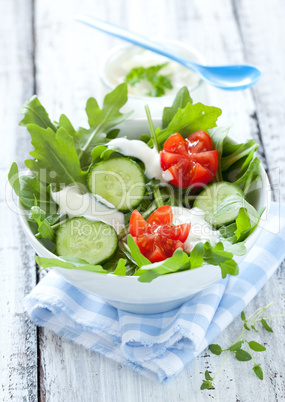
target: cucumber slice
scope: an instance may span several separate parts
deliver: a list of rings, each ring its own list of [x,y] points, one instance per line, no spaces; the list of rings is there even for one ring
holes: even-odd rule
[[[70,256],[79,258],[84,260],[91,264],[100,264],[113,256],[117,248],[118,242],[118,237],[115,229],[111,226],[100,221],[90,221],[83,217],[77,217],[69,220],[58,229],[56,236],[56,251],[58,256]]]
[[[236,185],[232,183],[223,181],[223,182],[214,183],[206,187],[197,197],[193,205],[195,207],[199,208],[205,212],[205,220],[209,223],[215,226],[220,226],[225,225],[229,223],[234,222],[238,215],[238,212],[235,210],[230,211],[226,214],[221,216],[214,219],[211,218],[214,213],[217,209],[218,205],[228,196],[237,195],[243,197],[243,193],[241,189]]]
[[[134,208],[142,201],[145,191],[145,182],[144,175],[140,167],[133,161],[127,158],[121,157],[106,160],[94,165],[89,172],[87,182],[90,192],[103,198],[114,206],[120,211],[124,212]]]

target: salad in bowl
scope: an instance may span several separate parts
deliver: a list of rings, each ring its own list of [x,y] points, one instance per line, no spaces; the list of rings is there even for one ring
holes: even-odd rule
[[[229,127],[220,127],[215,124],[222,111],[218,108],[193,102],[186,87],[179,91],[172,105],[164,109],[161,120],[153,120],[146,105],[146,119],[129,119],[130,113],[119,112],[127,101],[127,87],[124,82],[105,96],[102,110],[94,98],[88,99],[86,107],[89,127],[75,129],[66,115],[61,115],[57,122],[52,121],[36,96],[26,101],[22,110],[24,117],[19,124],[27,128],[34,148],[29,154],[33,157],[24,161],[28,171],[23,175],[19,175],[17,164],[13,162],[9,174],[9,180],[19,200],[20,220],[24,231],[37,253],[36,261],[43,269],[52,268],[75,286],[102,297],[110,304],[129,311],[145,313],[166,311],[178,306],[204,288],[229,275],[238,275],[238,264],[257,238],[260,230],[259,221],[267,205],[268,193],[267,177],[255,153],[258,146],[252,139],[239,145],[228,136]]]

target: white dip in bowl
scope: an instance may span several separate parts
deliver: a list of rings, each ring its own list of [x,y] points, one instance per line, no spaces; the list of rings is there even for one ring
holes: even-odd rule
[[[133,86],[128,85],[128,91],[129,99],[127,109],[125,107],[124,111],[134,109],[135,111],[132,117],[145,117],[144,105],[149,104],[152,113],[152,117],[161,117],[163,108],[171,105],[178,90],[185,86],[189,89],[190,94],[194,102],[208,103],[208,97],[205,83],[191,70],[178,63],[158,54],[134,45],[125,44],[114,48],[107,52],[101,61],[99,67],[99,73],[102,84],[103,95],[107,94],[111,90],[124,81],[127,74],[135,67],[148,67],[161,64],[168,62],[168,65],[159,71],[159,74],[165,75],[169,77],[173,86],[173,89],[166,89],[165,95],[158,97],[150,97],[147,94],[152,88],[150,83],[144,80]],[[195,49],[182,43],[174,41],[162,42],[162,45],[194,61],[204,64],[206,59]]]

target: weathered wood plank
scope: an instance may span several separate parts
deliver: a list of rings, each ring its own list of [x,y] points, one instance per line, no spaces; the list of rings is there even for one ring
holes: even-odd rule
[[[1,380],[0,397],[2,401],[14,400],[19,401],[37,401],[37,330],[27,317],[23,307],[23,298],[35,286],[36,278],[34,255],[19,226],[17,214],[9,209],[6,203],[12,194],[5,194],[8,169],[13,160],[21,161],[21,168],[24,154],[28,152],[25,131],[17,127],[19,116],[18,112],[25,99],[33,93],[33,82],[32,11],[32,1],[28,0],[14,2],[3,0],[0,4],[0,102],[1,137],[0,180],[2,189],[0,199],[0,220],[2,229],[0,233],[0,258],[1,262],[0,279],[0,320],[1,324],[0,339],[0,376]]]
[[[258,122],[260,133],[265,149],[268,165],[277,199],[285,200],[285,188],[284,184],[285,162],[284,156],[285,148],[285,139],[282,130],[285,124],[284,104],[285,98],[285,81],[284,76],[285,54],[285,48],[283,39],[285,34],[284,17],[285,19],[285,4],[275,0],[269,3],[265,1],[255,1],[250,2],[242,1],[236,2],[235,10],[239,21],[241,33],[245,39],[245,49],[248,59],[253,63],[261,66],[263,73],[260,83],[254,87],[253,92],[256,105],[256,115]],[[255,15],[254,19],[251,15]]]
[[[214,64],[248,61],[263,64],[256,51],[254,59],[248,48],[252,46],[247,34],[253,25],[256,30],[254,47],[263,45],[257,41],[262,29],[255,21],[256,14],[260,13],[259,18],[266,18],[266,9],[256,6],[254,11],[246,9],[242,20],[237,21],[237,9],[231,1],[210,2],[210,0],[187,2],[183,0],[159,1],[155,2],[148,0],[141,1],[93,2],[81,1],[80,6],[64,1],[58,3],[53,0],[48,2],[37,2],[36,12],[37,55],[36,59],[38,94],[54,119],[63,111],[77,124],[84,121],[83,107],[86,99],[99,93],[100,85],[96,69],[99,61],[105,51],[120,42],[108,36],[73,23],[72,16],[77,12],[87,12],[152,38],[160,37],[179,40],[197,47],[206,56],[209,63]],[[165,386],[154,383],[111,361],[65,341],[44,330],[40,330],[40,371],[41,375],[40,390],[42,400],[69,401],[170,401],[206,401],[210,398],[222,401],[268,401],[268,395],[276,395],[277,400],[284,395],[284,384],[281,375],[285,365],[273,356],[278,344],[282,343],[282,332],[285,326],[276,323],[276,332],[268,341],[272,346],[259,360],[265,368],[265,380],[254,387],[245,378],[256,381],[250,366],[230,359],[226,369],[222,371],[215,391],[198,391],[206,367],[217,371],[220,360],[206,352],[190,365],[176,380]],[[224,109],[221,124],[234,123],[232,134],[241,141],[251,136],[258,141],[262,138],[267,150],[268,142],[273,141],[275,150],[279,142],[267,132],[266,122],[261,124],[260,113],[256,107],[257,97],[251,89],[241,92],[227,92],[208,87],[212,103]],[[276,300],[276,310],[284,307],[284,291],[282,287],[283,274],[281,269],[248,308],[249,312],[273,300]],[[220,344],[229,344],[239,331],[239,322],[235,321],[219,339]],[[266,164],[271,155],[265,152],[261,144],[260,155]],[[263,95],[264,110],[272,100]],[[278,47],[284,54],[284,46],[279,38]],[[271,123],[276,130],[280,123],[272,119]],[[272,50],[270,54],[274,61],[276,56]],[[256,89],[263,88],[262,80]],[[65,22],[61,17],[64,12]],[[273,96],[268,86],[268,93]]]

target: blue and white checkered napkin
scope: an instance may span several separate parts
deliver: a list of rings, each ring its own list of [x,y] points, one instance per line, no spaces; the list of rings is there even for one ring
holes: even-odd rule
[[[244,308],[263,286],[285,257],[285,207],[273,202],[266,223],[266,228],[262,232],[257,242],[240,265],[240,273],[238,277],[229,277],[203,291],[179,308],[165,313],[149,315],[137,315],[118,310],[105,303],[102,299],[75,288],[53,272],[49,273],[25,299],[27,310],[32,320],[38,325],[51,330],[65,338],[117,361],[148,377],[163,383],[174,377],[211,343],[232,321]]]

